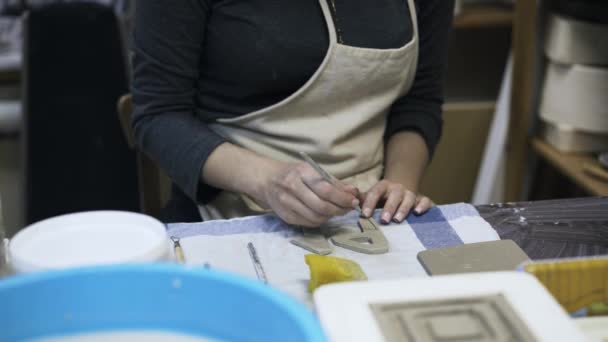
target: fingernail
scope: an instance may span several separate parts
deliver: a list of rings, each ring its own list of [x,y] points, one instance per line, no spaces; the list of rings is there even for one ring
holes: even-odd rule
[[[400,212],[395,215],[394,220],[396,222],[401,222],[403,219],[403,213]]]
[[[363,215],[367,217],[369,217],[371,214],[371,209],[369,208],[365,208],[363,211]]]
[[[422,214],[422,209],[418,207],[414,209],[414,214],[418,216]]]
[[[386,212],[385,211],[382,215],[382,219],[383,223],[387,224],[388,222],[389,224],[390,218],[390,213]]]
[[[358,199],[354,199],[352,202],[352,207],[355,208],[359,207],[360,201]]]

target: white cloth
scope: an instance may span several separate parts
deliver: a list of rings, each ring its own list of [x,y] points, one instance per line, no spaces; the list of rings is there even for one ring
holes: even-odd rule
[[[193,265],[203,265],[207,262],[212,269],[232,272],[256,279],[256,273],[247,246],[250,241],[254,244],[270,285],[287,293],[302,302],[311,305],[312,301],[307,289],[309,274],[308,266],[304,263],[304,256],[309,252],[290,243],[291,238],[302,232],[287,225],[273,215],[264,215],[227,220],[219,220],[188,224],[169,224],[169,235],[180,237],[187,263]],[[383,279],[392,279],[416,276],[427,276],[416,255],[422,250],[469,243],[498,240],[499,236],[489,224],[481,218],[473,206],[466,204],[456,204],[433,208],[427,214],[420,216],[410,215],[405,223],[394,224],[380,227],[390,243],[390,250],[387,254],[375,255],[361,254],[335,246],[331,255],[350,259],[360,264],[370,280]],[[356,211],[347,215],[333,220],[324,231],[330,235],[335,227],[346,224],[354,226],[357,219]]]

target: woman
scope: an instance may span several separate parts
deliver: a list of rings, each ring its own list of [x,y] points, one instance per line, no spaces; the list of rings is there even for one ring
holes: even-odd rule
[[[246,0],[142,0],[137,3],[137,15],[134,33],[133,71],[134,129],[139,146],[166,171],[181,191],[198,204],[203,219],[242,216],[268,208],[290,224],[315,227],[360,205],[368,217],[377,206],[382,206],[381,222],[402,221],[410,211],[421,214],[432,206],[431,199],[417,194],[419,182],[441,134],[442,76],[446,59],[447,37],[451,23],[453,2],[444,0]],[[300,160],[299,151],[305,152],[343,182],[335,187],[324,181],[311,167]]]

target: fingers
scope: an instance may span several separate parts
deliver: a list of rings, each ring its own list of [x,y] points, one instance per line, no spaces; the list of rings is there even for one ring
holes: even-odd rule
[[[298,225],[309,227],[318,227],[327,221],[330,217],[325,217],[318,214],[304,204],[297,198],[292,195],[288,192],[283,192],[277,196],[278,200],[278,205],[275,211],[287,224]]]
[[[282,212],[275,212],[283,221],[290,225],[311,228],[317,228],[321,225],[315,222],[312,222],[303,217],[291,210],[287,210]]]
[[[365,217],[370,217],[373,213],[373,212],[381,198],[383,197],[387,190],[388,184],[386,181],[380,181],[369,190],[365,195],[365,199],[362,206],[362,212]]]
[[[393,189],[389,190],[387,198],[385,202],[383,210],[381,216],[381,221],[383,224],[387,224],[391,221],[395,214],[399,206],[402,202],[404,198],[405,194],[405,190],[400,186],[396,187],[393,187]]]
[[[416,203],[416,196],[413,192],[409,191],[406,191],[403,199],[395,215],[394,216],[393,220],[400,223],[401,222],[405,219],[411,210],[412,208]]]
[[[300,203],[294,203],[288,204],[292,207],[286,208],[281,212],[277,213],[285,222],[291,225],[295,226],[299,226],[313,228],[317,228],[324,224],[330,218],[325,218],[310,212],[310,209]]]
[[[305,184],[303,180],[294,186],[296,187],[292,191],[295,196],[299,199],[309,208],[321,216],[330,217],[346,214],[348,211],[352,210],[353,196],[347,193],[338,190],[328,183],[324,181],[313,184]],[[347,206],[339,206],[333,203],[336,202],[341,202]]]
[[[382,180],[372,187],[368,192],[361,195],[363,202],[363,216],[370,217],[373,213],[375,208],[383,201],[383,208],[380,220],[382,224],[387,224],[392,220],[399,223],[403,221],[413,209],[416,214],[422,214],[429,210],[434,204],[428,197],[424,196],[417,197],[415,193],[406,189],[403,185],[385,180]]]
[[[354,205],[358,205],[358,199],[351,193],[342,190],[320,178],[316,178],[305,177],[302,180],[305,185],[317,196],[320,201],[326,202],[334,206],[339,207],[348,211],[352,209]]]
[[[359,189],[353,185],[349,184],[342,184],[342,190],[351,194],[356,198],[358,199],[360,195]]]
[[[344,214],[351,210],[354,204],[358,204],[358,200],[354,194],[358,192],[353,186],[336,187],[324,181],[309,165],[305,164],[289,164],[286,168],[284,174],[278,178],[270,197],[271,206],[278,215],[289,224],[299,225],[309,227],[317,227],[328,221],[332,217]]]
[[[418,196],[405,188],[402,184],[385,180],[378,182],[367,193],[360,193],[356,187],[348,184],[329,182],[325,180],[309,165],[305,163],[292,163],[286,165],[274,180],[266,193],[265,198],[270,207],[284,220],[289,224],[310,227],[319,227],[333,217],[345,214],[361,203],[363,217],[370,217],[379,205],[383,205],[381,220],[382,224],[387,224],[392,220],[396,222],[402,222],[413,209],[416,214],[426,213],[434,204],[427,196]]]
[[[320,199],[324,201],[329,202],[335,206],[350,210],[355,206],[359,205],[358,198],[359,192],[357,188],[351,185],[340,183],[334,185],[324,179],[309,165],[305,163],[300,163],[297,167],[300,174],[300,178],[313,193]]]
[[[417,204],[414,210],[417,214],[422,214],[426,212],[432,207],[434,206],[434,204],[428,197],[424,196],[420,196],[417,201]]]

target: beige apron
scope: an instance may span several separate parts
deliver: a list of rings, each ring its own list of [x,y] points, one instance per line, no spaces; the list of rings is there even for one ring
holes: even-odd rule
[[[337,42],[333,20],[326,0],[319,0],[328,29],[330,41],[327,53],[322,63],[314,74],[299,90],[275,105],[235,118],[218,120],[209,127],[232,143],[264,156],[283,161],[301,160],[298,151],[306,152],[323,167],[338,178],[356,186],[362,191],[366,191],[381,178],[383,170],[384,146],[383,139],[387,114],[395,100],[409,91],[415,77],[418,55],[418,30],[414,0],[408,0],[413,30],[412,40],[402,47],[394,49],[376,49],[347,46]],[[223,191],[214,201],[198,207],[203,220],[239,217],[259,213],[261,209],[245,196]]]

